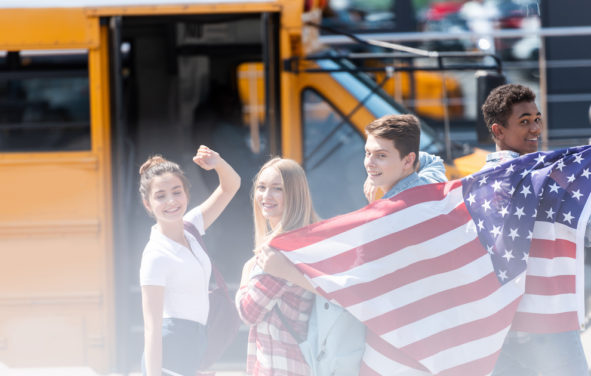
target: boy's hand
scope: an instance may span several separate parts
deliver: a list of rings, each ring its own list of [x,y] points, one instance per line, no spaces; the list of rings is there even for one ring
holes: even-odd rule
[[[198,150],[196,154],[193,158],[193,161],[198,165],[205,170],[210,170],[215,168],[218,164],[221,159],[220,154],[208,148],[207,146],[201,145]]]
[[[376,198],[378,191],[378,187],[375,186],[371,181],[369,177],[368,177],[364,183],[363,190],[364,190],[364,194],[369,203],[371,203],[376,200]]]

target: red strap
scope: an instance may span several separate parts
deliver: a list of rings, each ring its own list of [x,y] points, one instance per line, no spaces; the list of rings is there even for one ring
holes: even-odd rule
[[[201,246],[205,253],[209,256],[208,252],[202,237],[198,230],[193,223],[186,221],[184,223],[184,227],[189,233],[193,235]],[[221,274],[210,257],[211,263],[212,265],[212,269],[217,286],[222,288],[229,297],[229,294],[227,286]]]

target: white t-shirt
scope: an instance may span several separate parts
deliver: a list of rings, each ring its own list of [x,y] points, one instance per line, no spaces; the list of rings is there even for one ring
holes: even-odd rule
[[[163,318],[179,318],[195,321],[205,325],[207,321],[209,310],[209,299],[208,294],[211,271],[211,261],[194,236],[185,230],[185,236],[190,245],[191,250],[172,240],[163,234],[154,226],[151,231],[150,238],[143,251],[140,270],[140,286],[152,285],[165,287],[163,307]],[[193,223],[202,236],[204,233],[203,219],[200,207],[196,207],[184,215],[184,220]]]

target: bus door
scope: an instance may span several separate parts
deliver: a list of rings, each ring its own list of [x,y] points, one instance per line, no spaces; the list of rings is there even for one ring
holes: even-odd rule
[[[107,87],[104,82],[107,70],[101,59],[101,38],[98,19],[86,17],[81,10],[46,11],[3,9],[0,13],[0,208],[0,361],[10,367],[61,366],[92,366],[105,372],[112,357],[112,323],[110,179],[110,166]]]
[[[278,105],[273,102],[266,108],[271,114],[255,124],[244,125],[242,120],[247,109],[239,99],[238,90],[239,66],[246,61],[259,61],[266,67],[264,73],[270,98],[277,98],[278,82],[277,44],[278,16],[275,12],[250,12],[250,13],[117,16],[108,17],[111,42],[111,95],[113,102],[114,185],[116,286],[117,298],[118,368],[125,370],[138,370],[143,348],[143,327],[139,270],[142,253],[154,221],[145,211],[138,193],[139,167],[149,156],[159,154],[181,165],[191,184],[190,206],[200,204],[218,185],[216,172],[203,170],[191,161],[199,145],[204,144],[215,150],[236,169],[242,178],[242,187],[223,214],[208,230],[204,238],[211,256],[233,290],[238,287],[243,263],[252,256],[253,238],[252,211],[250,200],[252,178],[271,153],[277,153]],[[247,332],[245,327],[235,344],[221,361],[240,369],[244,367]]]

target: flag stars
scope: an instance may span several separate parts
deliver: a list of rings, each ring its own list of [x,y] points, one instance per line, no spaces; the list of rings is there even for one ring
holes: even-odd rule
[[[522,255],[521,261],[523,261],[527,262],[529,258],[529,253],[523,252],[523,257]]]
[[[543,163],[545,158],[545,156],[541,154],[538,154],[538,157],[534,160],[536,160],[536,163]]]
[[[571,215],[571,211],[569,211],[569,212],[565,214],[563,213],[564,218],[563,221],[565,222],[569,222],[567,223],[571,224],[573,218],[574,220],[574,216]]]
[[[484,227],[483,220],[479,219],[478,222],[477,226],[480,231],[484,230]]]
[[[580,164],[582,163],[583,159],[581,153],[579,153],[575,155],[575,159],[574,162]]]
[[[487,252],[491,255],[493,255],[494,251],[493,252],[493,247],[488,245],[485,247],[487,248]]]
[[[512,164],[504,171],[506,171],[505,175],[507,176],[514,172],[514,164]]]
[[[578,200],[584,195],[582,194],[581,194],[579,189],[575,190],[577,191],[572,192],[572,198],[574,198]]]
[[[524,169],[521,173],[521,175],[520,173],[522,179],[526,177],[530,172],[529,170]]]
[[[534,211],[534,215],[533,213],[532,217],[535,218],[537,217],[537,207]]]
[[[495,180],[495,181],[492,185],[492,187],[494,191],[495,193],[496,191],[501,189],[502,182],[497,180]]]
[[[470,193],[468,198],[466,199],[470,204],[470,206],[474,204],[475,202],[475,194],[471,193]]]
[[[529,230],[528,231],[528,237],[527,235],[526,239],[531,240],[533,239],[533,232]]]
[[[510,233],[509,233],[508,237],[511,237],[512,240],[515,241],[515,238],[519,237],[518,230],[519,229],[510,229]]]
[[[517,207],[515,212],[514,215],[518,216],[518,219],[521,219],[521,216],[525,215],[524,211],[524,207]]]
[[[556,167],[556,169],[560,170],[562,173],[562,171],[565,166],[565,165],[562,159],[560,159],[557,164]]]
[[[502,207],[500,212],[498,213],[504,218],[505,215],[509,214],[508,207],[509,206],[504,206],[506,207]]]
[[[547,217],[547,219],[552,219],[555,213],[553,210],[553,208],[550,208],[550,209],[546,211]]]
[[[569,183],[571,183],[575,181],[576,180],[574,174],[571,174],[571,175],[567,177],[568,184]]]
[[[495,238],[499,235],[501,234],[501,226],[494,226],[493,224],[493,228],[490,232]]]
[[[520,193],[524,195],[525,198],[527,198],[527,195],[530,194],[531,194],[530,187],[531,186],[525,185],[524,184],[522,191]]]
[[[553,193],[558,193],[558,189],[561,188],[555,183],[557,182],[553,182],[553,184],[549,186],[550,188],[550,193],[555,192]]]
[[[515,187],[511,186],[510,190],[509,191],[509,195],[512,196],[514,195],[515,191]]]
[[[483,207],[485,212],[490,209],[492,208],[490,206],[491,200],[485,200],[484,204],[482,204],[482,208]]]
[[[513,253],[512,255],[512,250],[505,250],[505,252],[503,256],[501,256],[507,260],[507,262],[510,262],[511,259],[514,258]]]
[[[500,278],[502,282],[503,281],[506,279],[508,279],[507,273],[508,272],[504,270],[500,270],[498,276],[499,280]]]
[[[479,181],[480,186],[482,186],[482,185],[487,183],[487,178],[489,177],[485,175],[485,176],[482,177]]]
[[[589,177],[591,174],[591,173],[588,168],[587,168],[583,170],[582,175],[584,177],[587,179],[589,179]]]

